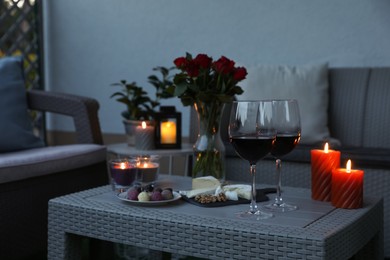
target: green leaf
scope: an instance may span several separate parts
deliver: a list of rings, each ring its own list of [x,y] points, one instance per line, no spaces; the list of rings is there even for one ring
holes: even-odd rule
[[[194,103],[194,99],[190,97],[181,97],[181,101],[184,107],[185,106],[192,106]]]
[[[172,85],[168,86],[169,87],[165,90],[171,95],[174,95],[175,90],[175,86],[173,85]]]
[[[118,96],[122,97],[125,96],[123,93],[119,92],[117,92],[113,93],[110,97],[111,98]]]
[[[186,59],[188,60],[192,60],[193,59],[191,54],[187,52],[186,53]]]
[[[185,93],[187,89],[187,85],[185,84],[179,84],[177,85],[176,85],[174,93],[175,96],[180,96]]]

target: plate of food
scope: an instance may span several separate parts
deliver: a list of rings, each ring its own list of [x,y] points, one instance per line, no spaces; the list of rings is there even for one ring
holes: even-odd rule
[[[181,191],[182,197],[184,200],[192,204],[203,207],[217,207],[233,205],[250,203],[250,199],[251,185],[242,185],[238,184],[236,185],[227,185],[217,189],[213,188],[209,188],[199,189],[188,191]],[[267,194],[276,192],[276,188],[267,188],[263,189],[256,189],[256,201],[259,202],[266,201],[269,199]]]
[[[166,189],[162,190],[158,189],[153,191],[141,191],[135,188],[134,189],[130,188],[128,191],[122,192],[116,196],[121,200],[135,205],[150,206],[162,205],[166,204],[171,203],[178,200],[182,197],[178,192],[172,191],[172,189]]]

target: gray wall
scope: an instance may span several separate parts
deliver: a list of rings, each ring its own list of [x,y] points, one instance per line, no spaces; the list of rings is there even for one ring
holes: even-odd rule
[[[109,85],[122,79],[136,82],[152,90],[146,81],[155,66],[171,66],[173,59],[188,52],[195,54],[205,53],[217,58],[224,55],[246,65],[259,64],[301,64],[327,62],[333,67],[390,66],[390,0],[329,0],[325,1],[307,0],[239,0],[160,0],[72,0],[54,1],[44,0],[46,87],[51,90],[79,94],[96,98],[101,104],[100,115],[102,130],[106,133],[124,133],[120,113],[125,107],[109,98],[115,89]],[[182,107],[178,98],[165,101],[165,105],[176,105],[183,113],[183,135],[188,136],[189,109]],[[68,119],[60,117],[49,118],[49,128],[55,130],[72,130]]]

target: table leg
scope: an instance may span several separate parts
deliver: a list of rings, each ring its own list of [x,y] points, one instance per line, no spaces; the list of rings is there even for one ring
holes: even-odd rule
[[[49,207],[48,228],[48,260],[61,259],[65,259],[65,233],[61,228],[56,221],[56,217],[51,215],[55,215],[56,210],[52,208],[50,204],[49,203]]]

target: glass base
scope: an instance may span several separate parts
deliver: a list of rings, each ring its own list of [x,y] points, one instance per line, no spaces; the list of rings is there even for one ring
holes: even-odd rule
[[[275,212],[284,212],[293,211],[298,209],[299,208],[295,205],[288,204],[283,202],[284,203],[279,204],[277,203],[273,203],[266,205],[262,206],[262,208],[268,211]]]
[[[236,217],[248,219],[260,220],[272,218],[274,215],[271,213],[266,212],[258,210],[254,212],[251,211],[239,212],[236,214],[238,216]]]
[[[112,183],[111,186],[113,191],[117,194],[127,191],[131,186],[125,186]]]

